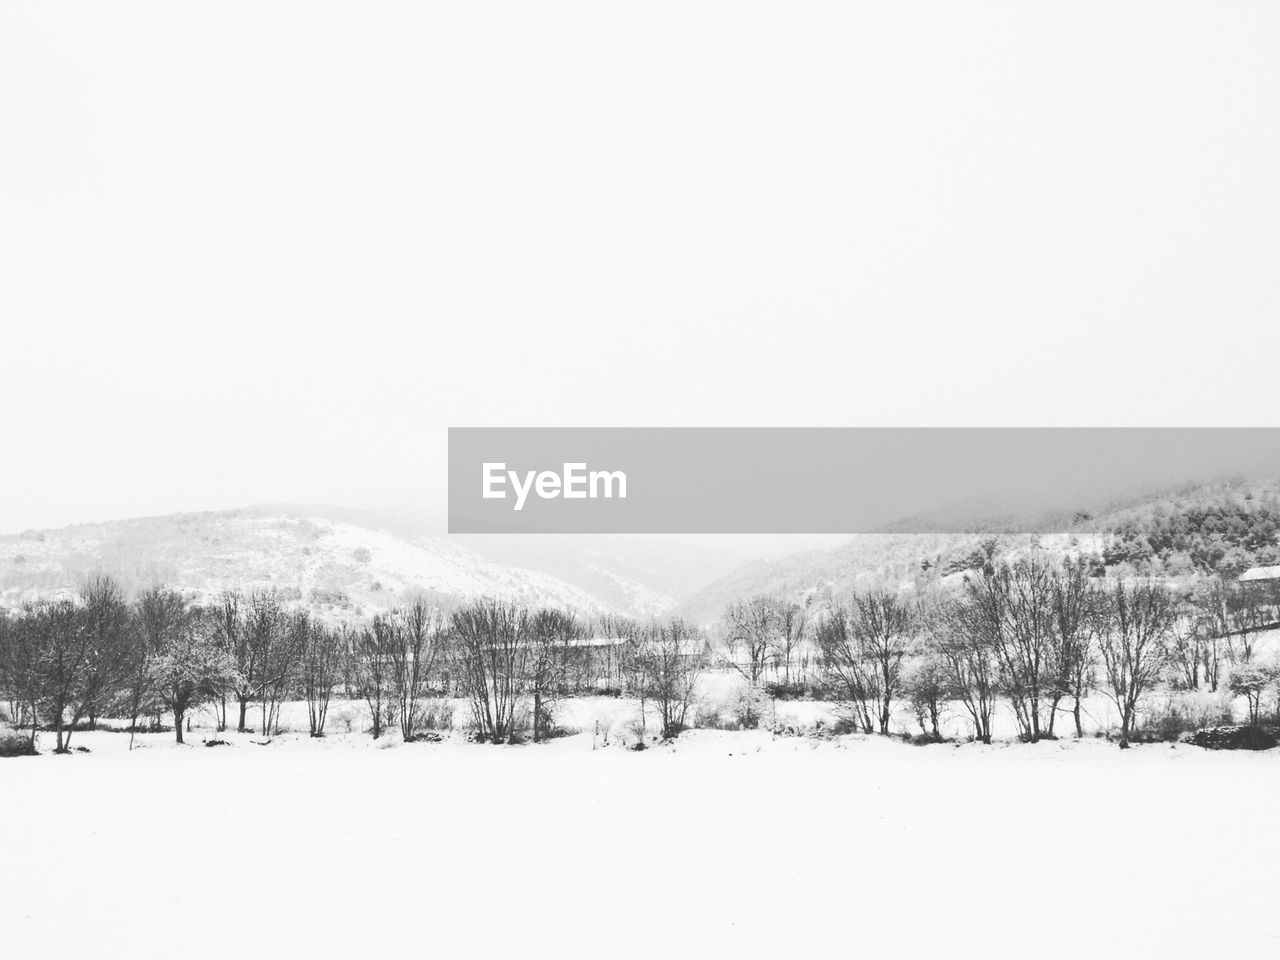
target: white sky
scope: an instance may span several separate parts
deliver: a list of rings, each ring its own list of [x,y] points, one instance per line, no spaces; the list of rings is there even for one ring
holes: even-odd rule
[[[0,531],[266,501],[322,502],[443,512],[448,425],[1275,425],[1280,268],[1280,6],[1273,3],[958,3],[336,4],[308,3],[4,3],[0,17]]]

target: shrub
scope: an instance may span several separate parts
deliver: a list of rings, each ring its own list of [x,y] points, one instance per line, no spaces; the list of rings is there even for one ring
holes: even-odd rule
[[[348,707],[340,710],[330,718],[330,723],[337,726],[344,733],[351,733],[355,725],[355,717],[351,708]]]
[[[733,728],[737,724],[727,724],[718,705],[708,704],[699,707],[695,715],[694,724],[696,728],[721,730]]]
[[[1247,664],[1236,667],[1229,678],[1229,690],[1237,696],[1243,696],[1247,699],[1250,726],[1258,727],[1264,700],[1276,686],[1278,673],[1276,666],[1268,665]]]
[[[939,744],[946,742],[946,738],[940,735],[936,735],[929,733],[911,735],[907,735],[908,742],[915,746],[922,746]]]
[[[121,732],[132,733],[173,733],[173,727],[155,719],[145,721],[123,727]]]
[[[16,732],[0,732],[0,757],[33,756],[37,753],[29,735]]]
[[[1208,749],[1215,750],[1223,749],[1230,750],[1265,750],[1277,746],[1277,739],[1273,733],[1258,727],[1247,725],[1233,725],[1212,728],[1199,731],[1187,737],[1185,742]]]
[[[772,723],[768,726],[769,732],[778,737],[801,737],[818,734],[818,727],[807,727],[798,723],[782,721]]]
[[[829,723],[819,720],[814,731],[821,736],[843,736],[863,732],[862,728],[857,719],[851,712],[842,711],[833,718]]]
[[[779,682],[766,683],[765,691],[770,698],[782,700],[812,699],[812,692],[807,685],[799,682]]]
[[[738,696],[731,709],[731,713],[737,724],[738,729],[756,729],[767,719],[771,712],[771,706],[767,694],[761,689],[749,686],[743,689]]]
[[[1215,694],[1197,691],[1181,691],[1169,695],[1157,709],[1143,714],[1133,738],[1140,742],[1173,742],[1188,733],[1213,727],[1233,725],[1234,721],[1229,700],[1222,693]]]
[[[454,709],[452,704],[446,701],[429,702],[422,708],[419,718],[419,724],[424,730],[435,731],[452,731],[454,724]]]

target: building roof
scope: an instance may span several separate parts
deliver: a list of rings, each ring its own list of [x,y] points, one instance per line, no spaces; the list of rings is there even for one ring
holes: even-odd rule
[[[629,638],[605,637],[579,637],[568,640],[567,645],[573,647],[598,648],[624,646],[630,642]]]
[[[1244,572],[1238,579],[1241,582],[1245,582],[1275,580],[1280,580],[1280,565],[1266,566],[1253,567]]]

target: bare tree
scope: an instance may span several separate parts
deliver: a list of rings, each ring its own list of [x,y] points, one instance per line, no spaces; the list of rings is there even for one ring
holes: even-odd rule
[[[803,682],[803,664],[799,663],[800,654],[804,647],[808,626],[808,605],[790,601],[783,600],[776,603],[776,625],[777,631],[776,656],[782,667],[783,683],[790,688],[793,681],[793,670],[797,670],[799,681]]]
[[[1096,614],[1097,594],[1092,585],[1087,562],[1081,559],[1066,562],[1054,582],[1052,600],[1053,626],[1053,644],[1052,661],[1056,669],[1057,681],[1053,690],[1048,730],[1048,735],[1053,735],[1058,705],[1063,698],[1070,697],[1076,738],[1083,737],[1082,716],[1082,702],[1091,687],[1096,653]]]
[[[253,654],[245,642],[245,621],[240,594],[234,591],[225,591],[207,613],[213,641],[237,661],[237,674],[254,680],[255,674]],[[214,701],[217,731],[224,731],[227,726],[227,689],[222,689]],[[243,698],[237,697],[240,710],[238,732],[245,732],[247,706],[252,694],[248,691]]]
[[[309,732],[311,737],[323,737],[329,703],[340,673],[347,640],[344,629],[340,632],[309,617],[299,656],[300,685],[308,707]]]
[[[7,704],[7,719],[16,726],[20,724],[23,703],[19,688],[17,663],[16,622],[6,609],[0,607],[0,692]]]
[[[407,607],[398,611],[393,615],[390,627],[392,682],[398,705],[398,716],[404,742],[411,742],[416,735],[420,709],[420,700],[440,651],[444,634],[442,617],[439,610],[429,605],[425,599],[417,598]]]
[[[161,702],[172,714],[177,743],[184,743],[183,729],[185,718],[192,708],[215,697],[223,686],[235,680],[236,661],[212,638],[203,617],[188,616],[177,622],[163,635],[157,648],[149,659],[150,684]]]
[[[775,646],[779,631],[777,603],[769,597],[759,596],[747,600],[733,603],[726,609],[724,617],[724,638],[730,654],[727,662],[753,686],[758,686],[767,666],[775,654]]]
[[[1107,678],[1109,694],[1117,706],[1121,720],[1121,748],[1127,748],[1135,725],[1138,705],[1143,696],[1158,679],[1168,660],[1170,639],[1179,617],[1177,597],[1163,585],[1147,581],[1129,585],[1122,581],[1116,581],[1106,590],[1099,614],[1099,644]]]
[[[70,600],[37,603],[23,611],[32,634],[41,702],[56,733],[56,752],[65,753],[68,749],[66,740],[69,735],[65,732],[66,712],[85,676],[88,667],[89,647],[88,631],[81,610]]]
[[[527,684],[530,647],[529,615],[523,608],[494,599],[480,599],[469,604],[452,613],[451,624],[463,685],[470,700],[477,733],[480,739],[495,743],[509,742],[515,735],[516,711]]]
[[[653,621],[637,637],[637,658],[642,670],[647,699],[652,700],[658,709],[663,739],[675,738],[685,727],[688,712],[695,700],[697,679],[704,665],[703,640],[699,632],[684,620],[674,619],[667,621]]]
[[[990,744],[992,735],[992,720],[999,691],[999,660],[988,627],[987,619],[971,600],[950,600],[936,606],[929,620],[935,633],[931,640],[941,657],[947,673],[949,693],[962,704],[973,723],[975,739]]]
[[[533,613],[529,620],[530,644],[528,663],[528,685],[533,703],[533,738],[535,742],[545,738],[552,730],[554,702],[568,693],[568,675],[572,643],[583,635],[582,627],[571,613],[550,609],[542,609]]]
[[[904,673],[904,689],[913,709],[922,734],[935,740],[942,740],[940,726],[941,712],[948,690],[948,675],[945,661],[939,652],[926,645],[908,665]]]
[[[72,709],[71,730],[86,716],[93,727],[101,712],[117,694],[128,668],[131,620],[129,607],[119,586],[110,577],[100,576],[90,580],[80,592],[86,633],[87,653],[83,679],[76,692]]]
[[[869,734],[875,731],[871,705],[878,699],[870,665],[863,656],[860,640],[856,633],[850,608],[836,603],[819,621],[814,636],[818,652],[818,661],[828,687],[836,699],[844,703],[851,713],[854,724]]]
[[[289,616],[275,591],[253,593],[248,600],[244,630],[246,643],[251,652],[249,661],[255,674],[253,683],[242,680],[240,692],[250,696],[255,692],[260,705],[262,736],[272,736],[278,726],[279,706],[284,699],[293,679],[300,647],[300,638],[306,634],[307,624],[298,620],[301,615]]]
[[[262,701],[265,693],[270,700],[268,689],[283,679],[276,670],[275,648],[287,632],[286,615],[275,591],[258,591],[245,598],[234,592],[224,594],[218,607],[218,640],[229,648],[237,664],[236,685],[233,691],[238,707],[237,731],[244,733],[248,731],[247,714],[249,705],[256,700]],[[263,734],[267,733],[266,703],[263,703]]]
[[[375,740],[380,737],[387,721],[393,693],[393,653],[395,645],[394,627],[386,616],[378,615],[355,637],[354,672],[358,694],[368,706],[372,722],[372,734]]]
[[[1221,578],[1215,577],[1201,584],[1193,591],[1191,603],[1194,609],[1205,680],[1209,684],[1211,692],[1217,692],[1221,677],[1221,666],[1223,658],[1229,658],[1230,646],[1229,590]]]
[[[836,604],[820,622],[815,634],[820,663],[828,682],[852,709],[854,722],[867,732],[888,733],[893,703],[903,695],[903,664],[917,632],[917,618],[910,607],[893,594],[885,591],[869,591],[855,595],[850,606]]]
[[[12,617],[0,612],[0,678],[10,710],[10,718],[16,726],[30,726],[30,745],[34,751],[39,723],[39,703],[41,691],[40,660],[40,634],[25,610],[22,615]]]
[[[23,610],[23,627],[14,637],[10,669],[30,699],[34,734],[42,705],[55,731],[57,753],[67,753],[75,728],[85,716],[95,716],[108,697],[113,696],[122,675],[126,659],[128,611],[117,586],[105,577],[92,580],[82,591],[79,603],[68,600],[40,602]]]
[[[996,655],[1001,669],[1001,686],[1008,697],[1023,739],[1034,742],[1051,731],[1053,709],[1059,696],[1061,676],[1055,608],[1057,579],[1050,563],[1040,556],[1033,556],[1010,564],[989,565],[965,581],[970,627],[982,632]]]
[[[1248,664],[1252,659],[1257,635],[1269,626],[1268,609],[1261,601],[1260,595],[1238,584],[1234,589],[1225,589],[1229,649],[1234,663]]]
[[[136,732],[143,709],[151,709],[158,724],[163,707],[156,695],[155,674],[151,668],[152,660],[178,643],[177,638],[195,614],[179,592],[160,585],[141,592],[133,606],[133,641],[129,657],[128,704],[130,721],[129,730]],[[132,734],[128,742],[132,749],[133,741]]]
[[[629,690],[643,696],[634,654],[634,644],[639,632],[639,626],[633,618],[619,615],[608,614],[597,618],[596,627],[599,635],[607,641],[602,658],[598,660],[592,655],[592,676],[583,678],[589,683],[596,681],[602,675],[607,685],[615,685],[622,689]]]
[[[893,594],[886,591],[873,591],[854,595],[852,628],[862,657],[869,665],[868,674],[873,680],[871,691],[876,697],[876,717],[880,733],[887,734],[894,700],[902,695],[902,666],[917,629],[917,622],[912,608]]]
[[[1179,619],[1171,636],[1170,651],[1171,661],[1177,669],[1177,682],[1188,690],[1197,690],[1200,684],[1201,668],[1205,653],[1204,647],[1205,641],[1200,622],[1194,616],[1184,616]]]
[[[187,629],[194,614],[181,594],[169,588],[155,586],[139,595],[134,606],[134,626],[127,693],[131,718],[131,747],[141,713],[144,708],[154,707],[157,722],[163,704],[158,700],[157,676],[152,667],[153,661],[167,651],[180,649],[180,638]]]

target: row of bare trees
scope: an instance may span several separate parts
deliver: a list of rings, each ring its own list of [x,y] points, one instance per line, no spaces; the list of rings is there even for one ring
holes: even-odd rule
[[[0,687],[10,718],[35,732],[44,722],[64,752],[75,729],[102,716],[128,719],[130,728],[168,712],[181,741],[185,719],[196,706],[211,705],[219,729],[247,730],[252,708],[264,737],[278,732],[283,702],[305,699],[311,735],[323,735],[334,691],[367,704],[375,738],[396,724],[405,741],[422,733],[424,703],[432,694],[461,693],[469,702],[477,737],[504,743],[530,729],[535,741],[551,736],[558,702],[587,688],[589,653],[603,643],[620,658],[626,687],[659,716],[662,736],[672,736],[684,726],[701,670],[709,665],[702,633],[678,619],[640,624],[615,618],[589,624],[564,611],[534,609],[494,600],[478,600],[446,614],[420,599],[360,624],[331,624],[289,607],[275,593],[225,593],[213,603],[194,604],[172,590],[154,588],[129,601],[112,581],[100,577],[74,598],[41,602],[0,619]],[[1116,704],[1122,743],[1134,734],[1142,699],[1159,683],[1217,689],[1224,664],[1249,665],[1258,635],[1276,614],[1237,586],[1214,582],[1180,593],[1161,581],[1096,577],[1093,565],[1033,555],[1013,562],[988,562],[952,590],[921,597],[884,590],[863,591],[812,616],[811,606],[761,597],[730,606],[725,619],[726,662],[757,687],[769,672],[788,684],[811,659],[830,696],[846,704],[854,724],[868,732],[887,733],[896,708],[909,704],[923,731],[937,737],[945,705],[957,705],[971,719],[975,738],[990,742],[996,705],[1007,704],[1024,740],[1053,737],[1060,717],[1071,716],[1077,737],[1083,734],[1082,703],[1092,690],[1106,693]]]
[[[771,596],[757,596],[730,604],[724,614],[722,631],[727,653],[725,663],[744,677],[754,687],[760,686],[770,674],[785,687],[803,683],[807,679],[810,665],[809,648],[805,642],[810,624],[808,605]]]
[[[1092,691],[1100,691],[1116,703],[1122,743],[1127,743],[1137,724],[1140,701],[1159,683],[1183,689],[1218,689],[1228,664],[1237,672],[1252,661],[1257,636],[1278,619],[1274,598],[1246,586],[1216,578],[1178,589],[1163,580],[1105,578],[1088,559],[1062,560],[1035,554],[1007,563],[990,556],[958,584],[923,595],[886,590],[863,590],[846,599],[816,606],[761,595],[728,606],[720,627],[728,664],[754,687],[780,691],[805,678],[811,661],[827,695],[845,703],[856,728],[886,734],[897,706],[909,704],[924,734],[939,737],[944,704],[958,705],[971,722],[976,739],[990,742],[997,704],[1008,704],[1023,740],[1056,736],[1060,717],[1069,716],[1077,736],[1083,735],[1083,702]]]
[[[376,737],[392,722],[397,722],[406,741],[415,738],[421,721],[421,704],[445,635],[441,613],[420,600],[358,627],[326,624],[305,611],[289,610],[276,593],[224,593],[214,604],[193,604],[178,592],[160,587],[145,591],[130,603],[110,578],[92,580],[77,597],[31,604],[15,615],[0,616],[0,686],[13,722],[30,727],[33,742],[42,721],[56,733],[56,750],[67,751],[73,729],[104,714],[128,720],[133,730],[144,717],[171,714],[177,741],[183,741],[184,722],[194,706],[211,705],[219,732],[228,728],[229,706],[235,705],[237,731],[249,732],[249,709],[257,707],[261,735],[278,733],[282,703],[298,695],[306,701],[311,735],[324,734],[329,704],[336,688],[368,703]]]
[[[909,701],[922,728],[937,737],[942,703],[957,703],[969,717],[977,739],[989,742],[997,703],[1008,703],[1022,738],[1031,741],[1054,736],[1058,716],[1070,714],[1077,736],[1083,735],[1082,701],[1094,689],[1113,700],[1120,722],[1120,743],[1126,746],[1135,729],[1141,700],[1158,684],[1218,687],[1222,659],[1246,664],[1252,656],[1252,641],[1268,620],[1266,611],[1252,607],[1244,591],[1219,584],[1184,595],[1160,580],[1095,578],[1088,563],[1032,556],[1012,562],[992,563],[967,575],[958,591],[914,600],[890,591],[865,591],[847,603],[834,603],[817,621],[813,634],[818,660],[832,694],[848,704],[855,723],[864,730],[886,733],[895,704]]]
[[[534,740],[550,735],[556,702],[582,689],[578,668],[582,658],[580,642],[589,635],[584,624],[570,614],[555,610],[532,610],[496,601],[477,601],[452,613],[451,630],[462,687],[470,700],[479,738],[497,743],[509,741],[522,725],[518,710],[528,707]],[[622,647],[623,667],[631,691],[641,700],[640,720],[642,732],[650,705],[657,712],[662,737],[673,737],[683,729],[695,700],[698,677],[707,664],[702,634],[682,619],[654,620],[646,624],[611,618],[596,626],[599,632]]]
[[[617,619],[594,626],[560,610],[533,609],[494,600],[478,600],[446,614],[419,599],[358,625],[325,623],[303,610],[292,610],[273,592],[225,593],[213,603],[194,604],[173,590],[155,587],[128,601],[114,582],[102,577],[88,584],[77,597],[31,604],[15,615],[0,615],[0,692],[8,701],[9,718],[30,730],[33,743],[41,724],[56,732],[56,750],[68,751],[73,730],[104,716],[127,720],[132,731],[147,717],[155,727],[163,714],[171,715],[177,741],[182,742],[185,722],[196,706],[211,706],[219,732],[233,723],[239,732],[249,732],[250,711],[256,708],[261,736],[278,733],[282,703],[295,697],[306,701],[310,734],[323,736],[334,691],[367,704],[374,738],[396,724],[406,742],[422,733],[424,702],[432,695],[459,691],[469,700],[478,739],[506,743],[530,727],[535,741],[553,733],[555,706],[589,681],[582,663],[593,628],[606,631],[622,654],[630,688],[657,710],[665,737],[683,728],[704,659],[700,633],[679,620],[640,625]]]

